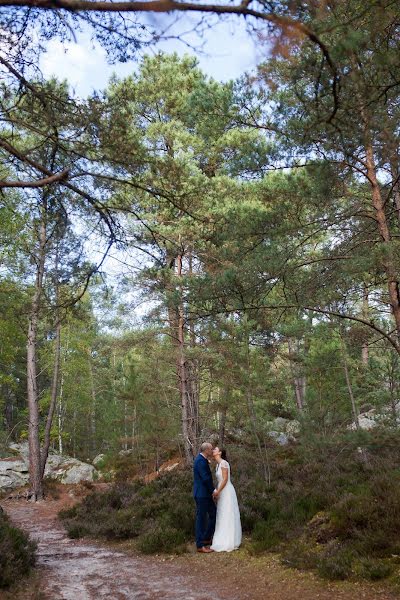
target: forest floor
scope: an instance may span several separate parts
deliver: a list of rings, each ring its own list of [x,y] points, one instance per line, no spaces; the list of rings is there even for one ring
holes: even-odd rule
[[[218,554],[200,555],[194,551],[180,556],[161,555],[149,556],[139,555],[129,543],[108,544],[90,540],[75,540],[69,539],[57,517],[58,512],[76,502],[70,487],[61,493],[60,497],[32,504],[24,500],[5,500],[1,504],[13,522],[32,536],[38,543],[38,567],[35,574],[12,593],[0,592],[0,600],[92,600],[104,598],[111,600],[218,600],[334,600],[392,600],[400,598],[400,594],[390,590],[383,585],[353,582],[334,583],[321,580],[311,573],[286,568],[279,563],[279,556],[270,553],[259,557],[251,556],[244,550],[229,554]]]

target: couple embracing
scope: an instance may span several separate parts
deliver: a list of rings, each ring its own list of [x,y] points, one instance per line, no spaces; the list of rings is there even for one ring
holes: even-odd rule
[[[241,545],[242,534],[239,507],[235,490],[230,480],[230,466],[226,458],[226,453],[217,447],[213,448],[212,444],[206,442],[201,445],[200,450],[194,462],[194,488],[193,493],[196,504],[196,541],[197,551],[204,553],[230,551],[237,549]],[[209,463],[212,457],[216,462],[216,470],[217,486],[215,489]]]

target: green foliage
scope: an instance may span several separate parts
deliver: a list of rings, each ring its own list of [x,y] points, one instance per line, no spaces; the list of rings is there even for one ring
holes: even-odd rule
[[[27,576],[35,564],[35,556],[36,544],[30,540],[26,534],[19,529],[11,525],[4,513],[0,511],[0,588],[8,588],[22,578]]]

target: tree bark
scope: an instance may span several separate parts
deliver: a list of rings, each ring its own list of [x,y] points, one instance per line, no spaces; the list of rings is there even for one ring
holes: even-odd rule
[[[363,297],[363,306],[362,311],[363,319],[368,320],[369,318],[369,298],[368,291],[366,286],[364,286]],[[369,360],[369,348],[368,343],[366,340],[362,345],[362,363],[364,366],[368,366]]]
[[[245,336],[246,350],[246,390],[245,394],[249,417],[254,436],[256,441],[257,447],[263,468],[264,479],[267,486],[270,486],[271,482],[271,470],[266,446],[264,440],[264,449],[263,449],[260,437],[254,403],[251,380],[251,364],[250,345],[249,332],[247,326],[247,321],[245,315],[246,325],[246,332]]]
[[[43,499],[43,486],[42,482],[40,448],[39,431],[39,416],[37,370],[37,338],[40,307],[43,285],[45,266],[46,232],[45,208],[43,206],[39,228],[39,243],[34,293],[32,299],[28,323],[27,356],[27,394],[29,417],[28,435],[29,451],[29,462],[30,492],[32,501]]]
[[[306,383],[305,377],[299,373],[298,365],[295,360],[295,358],[298,353],[298,347],[296,350],[292,339],[288,338],[289,361],[292,373],[293,384],[296,404],[299,411],[303,411],[304,406]]]
[[[41,477],[43,479],[50,445],[50,437],[54,414],[57,402],[60,370],[61,344],[61,323],[59,319],[56,324],[55,349],[54,365],[51,393],[50,404],[47,417],[44,435],[44,441],[41,456]]]
[[[197,378],[197,373],[187,356],[185,336],[185,320],[182,285],[181,280],[183,273],[183,253],[167,257],[168,263],[173,271],[173,277],[178,279],[178,284],[169,281],[165,283],[167,293],[171,294],[172,298],[168,298],[167,302],[168,318],[172,341],[175,347],[175,358],[181,409],[181,424],[185,459],[188,465],[192,464],[199,440],[199,400]]]
[[[93,367],[92,354],[91,347],[88,350],[88,359],[90,376],[91,396],[92,399],[89,418],[90,418],[90,438],[91,436],[90,450],[94,455],[96,452],[96,406],[97,402],[95,386],[95,380]],[[114,362],[115,360],[115,353],[114,355]],[[114,372],[115,370],[115,364],[114,366]],[[114,399],[115,397],[115,391],[114,393]],[[125,447],[126,450],[126,444]]]
[[[359,110],[363,125],[366,175],[370,185],[372,193],[372,202],[375,212],[375,217],[384,247],[382,262],[382,266],[386,275],[389,300],[396,327],[397,337],[397,343],[400,339],[400,297],[398,275],[391,245],[391,236],[388,222],[385,211],[385,202],[381,192],[381,188],[378,179],[371,133],[370,119],[362,97],[358,89],[358,83],[356,80],[355,85],[356,94],[358,99]],[[353,67],[358,71],[355,60],[353,58]]]
[[[341,338],[343,357],[342,355],[343,361],[343,365],[346,383],[351,403],[353,418],[356,425],[356,429],[360,430],[359,415],[351,383],[348,366],[347,355],[347,350],[345,342],[343,338]]]

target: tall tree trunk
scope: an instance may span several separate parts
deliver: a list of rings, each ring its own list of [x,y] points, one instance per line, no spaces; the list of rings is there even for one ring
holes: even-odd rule
[[[368,290],[366,285],[364,285],[363,296],[363,304],[362,313],[363,319],[368,320],[369,318],[369,299]],[[362,345],[362,363],[364,366],[368,366],[369,360],[369,346],[366,340]]]
[[[55,352],[50,402],[45,428],[43,448],[41,454],[41,476],[43,479],[50,445],[50,437],[54,414],[57,402],[60,368],[61,346],[61,323],[58,318],[56,325],[56,332],[54,345],[55,347]]]
[[[35,501],[43,498],[43,491],[41,467],[39,431],[40,420],[39,417],[38,394],[37,367],[37,338],[40,306],[43,287],[43,282],[45,267],[46,233],[45,208],[43,207],[39,227],[39,245],[37,259],[37,265],[34,292],[32,299],[28,322],[27,355],[27,394],[29,417],[28,435],[29,451],[29,465],[30,487],[31,499]]]
[[[218,442],[220,446],[220,447],[224,447],[225,439],[226,418],[227,414],[227,406],[225,405],[219,409],[219,435]]]
[[[59,383],[60,370],[61,348],[61,334],[60,303],[60,299],[59,278],[58,274],[59,268],[59,248],[57,244],[55,259],[55,276],[56,316],[55,330],[53,374],[49,407],[45,427],[43,448],[41,454],[41,478],[43,479],[50,446],[50,438],[52,425],[57,402]]]
[[[69,347],[70,329],[68,325],[67,331],[63,361],[62,360],[63,364],[61,368],[60,387],[59,395],[57,412],[58,424],[58,441],[59,453],[63,455],[63,441],[62,437],[64,416],[64,385],[65,367],[67,359]]]
[[[176,257],[169,257],[168,262],[173,270],[174,278],[178,279],[178,283],[167,281],[166,290],[171,296],[167,301],[168,317],[171,336],[176,352],[176,366],[181,408],[181,422],[185,459],[188,464],[192,464],[199,440],[199,397],[196,371],[187,355],[185,337],[185,318],[183,298],[183,292],[181,280],[183,276],[183,256],[180,252]]]
[[[306,380],[304,376],[299,373],[299,366],[297,360],[299,350],[298,343],[296,349],[295,344],[291,338],[288,338],[289,361],[292,373],[293,385],[295,397],[296,404],[299,411],[303,411],[304,407],[305,392],[306,386]]]
[[[370,185],[372,193],[372,202],[375,212],[375,217],[384,247],[382,254],[382,266],[386,276],[389,299],[390,304],[395,323],[398,343],[400,339],[400,298],[398,274],[395,260],[391,246],[391,238],[389,226],[385,211],[385,202],[381,192],[381,188],[378,179],[371,134],[370,119],[362,97],[356,87],[356,92],[358,99],[360,115],[364,126],[364,140],[366,175]]]
[[[90,450],[94,455],[96,452],[96,406],[97,402],[95,384],[95,380],[93,367],[92,352],[90,347],[88,350],[88,358],[90,378],[91,394],[91,398],[92,400],[90,410],[90,434],[91,440],[90,446],[91,446]],[[115,354],[114,359],[115,361]],[[115,376],[114,379],[115,382]]]
[[[391,245],[391,238],[389,226],[385,211],[385,201],[382,196],[381,189],[378,179],[375,159],[372,133],[374,129],[371,125],[371,118],[368,112],[368,105],[366,101],[368,98],[362,85],[363,79],[362,71],[355,54],[351,54],[351,61],[353,71],[354,93],[357,100],[358,108],[363,127],[363,140],[365,155],[366,176],[371,188],[372,196],[372,202],[375,213],[375,218],[384,247],[382,253],[382,266],[385,273],[390,304],[395,323],[397,335],[397,344],[400,340],[400,300],[399,283],[396,263]],[[400,347],[396,350],[400,353]]]
[[[345,342],[341,336],[342,354],[343,365],[346,383],[351,403],[353,419],[357,430],[360,430],[359,415],[352,387],[349,372],[348,365],[347,350]]]
[[[250,421],[263,469],[264,479],[268,487],[271,483],[271,470],[266,445],[261,443],[261,438],[259,432],[253,397],[251,378],[251,364],[250,345],[249,332],[247,326],[247,319],[245,315],[244,319],[246,323],[246,368],[247,372],[246,383],[246,390],[245,395]]]
[[[177,364],[181,405],[182,431],[184,442],[185,457],[189,465],[192,462],[195,450],[191,436],[191,429],[190,402],[188,386],[187,367],[185,355],[184,313],[182,297],[182,290],[180,285],[180,292],[177,320],[177,328],[176,332],[177,336],[178,351],[177,356]],[[182,278],[182,253],[177,256],[177,276]]]

